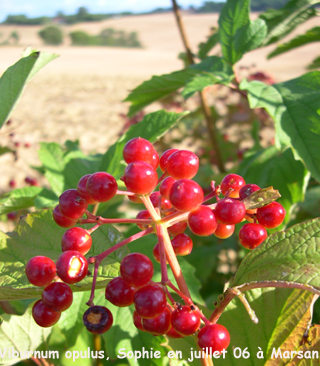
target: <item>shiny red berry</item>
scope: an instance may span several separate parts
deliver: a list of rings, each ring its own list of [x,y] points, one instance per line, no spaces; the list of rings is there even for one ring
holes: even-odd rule
[[[221,239],[225,239],[231,236],[233,233],[235,229],[235,225],[228,225],[220,223],[218,223],[217,227],[214,233],[215,236]]]
[[[239,192],[239,196],[241,200],[245,199],[247,197],[252,194],[252,193],[261,189],[260,187],[255,184],[247,184],[242,187],[241,188]]]
[[[97,202],[98,201],[94,200],[87,190],[86,185],[89,178],[90,176],[91,178],[91,174],[87,174],[80,179],[77,186],[77,190],[80,196],[85,199],[88,203],[89,204],[96,204]]]
[[[151,319],[147,319],[143,318],[142,321],[142,325],[145,331],[146,331],[156,336],[166,334],[169,330],[171,326],[171,311],[167,308],[166,307],[162,313],[161,313],[156,317]]]
[[[179,149],[169,149],[165,151],[160,158],[160,168],[162,172],[165,172],[166,170],[167,163],[168,159],[171,155],[177,151],[179,151]]]
[[[142,210],[137,214],[136,219],[147,220],[147,219],[151,219],[150,213],[146,210]],[[142,230],[149,229],[147,228],[151,227],[151,226],[147,224],[137,224],[138,227]]]
[[[188,225],[191,231],[195,234],[201,236],[208,236],[213,234],[216,229],[217,225],[217,220],[213,210],[207,206],[201,205],[196,209],[190,212],[188,216]]]
[[[209,353],[219,352],[220,353],[229,346],[230,340],[230,336],[228,330],[223,326],[219,324],[211,324],[205,326],[199,331],[198,336],[198,343],[199,347],[203,349]]]
[[[175,329],[171,326],[169,330],[166,334],[169,338],[177,339],[182,338],[184,337],[181,334],[177,333]]]
[[[159,263],[160,263],[160,247],[158,242],[154,247],[153,250],[153,255],[155,260]],[[166,259],[166,263],[168,264],[168,262]]]
[[[224,177],[221,183],[221,193],[224,195],[228,195],[228,197],[233,198],[238,198],[240,189],[246,184],[244,179],[240,176],[236,174],[228,174],[228,175]]]
[[[192,180],[186,179],[180,179],[175,182],[171,187],[170,192],[169,199],[171,203],[177,210],[186,211],[190,211],[195,209],[200,206],[203,200],[204,196],[203,191],[199,184]]]
[[[83,322],[88,331],[94,334],[103,334],[111,328],[113,322],[113,318],[112,314],[109,309],[103,306],[92,306],[88,309],[87,309],[83,316]]]
[[[57,323],[60,318],[61,314],[61,312],[54,311],[54,310],[48,307],[44,304],[42,300],[38,300],[33,306],[32,311],[32,315],[35,321],[39,326],[44,327],[50,327]]]
[[[134,302],[137,314],[144,318],[154,318],[162,313],[166,307],[166,295],[163,289],[159,286],[155,284],[149,284],[136,291],[134,298]]]
[[[193,243],[191,239],[187,234],[183,233],[180,233],[177,235],[171,240],[172,246],[176,255],[183,256],[187,255],[191,253],[193,247]]]
[[[261,225],[260,224],[252,223],[247,223],[240,229],[239,234],[239,238],[240,242],[245,248],[249,249],[253,249],[255,248],[263,242],[268,236],[266,229]]]
[[[138,288],[143,286],[147,284],[151,279],[153,275],[153,265],[150,259],[146,256],[140,253],[131,253],[124,257],[121,262],[120,267],[120,272],[122,277],[128,284]]]
[[[124,174],[124,182],[128,190],[134,193],[144,195],[142,194],[147,194],[151,192],[155,188],[157,184],[158,178],[156,170],[149,164],[145,162],[141,161],[136,161],[129,164],[126,168]]]
[[[86,188],[88,192],[95,202],[106,202],[112,199],[116,194],[118,187],[117,183],[115,179],[111,174],[104,172],[96,172],[89,177],[86,184]]]
[[[199,159],[196,154],[190,151],[186,150],[179,150],[170,155],[167,161],[166,168],[169,175],[175,179],[179,180],[182,179],[191,179],[197,174],[199,166]]]
[[[116,277],[109,282],[106,288],[105,295],[106,299],[116,306],[121,307],[125,307],[133,304],[134,296],[136,288],[130,285],[121,277]]]
[[[62,237],[61,243],[62,249],[63,252],[71,250],[77,251],[81,253],[83,255],[87,254],[90,249],[92,244],[92,240],[91,236],[85,229],[78,227],[74,227],[66,231]]]
[[[68,228],[73,226],[77,223],[77,219],[71,219],[66,217],[62,215],[59,209],[59,205],[58,205],[54,208],[53,213],[53,218],[56,224],[60,226],[61,227]]]
[[[141,331],[145,331],[142,324],[142,317],[135,311],[134,310],[133,317],[133,322],[137,329],[139,329]]]
[[[173,178],[169,176],[170,177],[166,177],[161,183],[159,189],[160,193],[164,199],[169,199],[170,190],[172,186],[175,182],[176,180]]]
[[[172,313],[171,318],[171,323],[173,328],[180,334],[186,336],[194,334],[199,328],[201,323],[200,318],[196,311],[192,310],[189,306],[185,305],[176,308]]]
[[[215,209],[215,214],[218,221],[224,224],[231,225],[239,223],[243,220],[246,213],[246,210],[244,205],[241,201],[235,200],[231,198],[225,198],[218,201],[218,202]]]
[[[30,259],[27,264],[25,270],[28,279],[30,283],[36,286],[46,286],[51,283],[56,275],[56,265],[51,259],[44,256],[37,256]]]
[[[88,206],[88,204],[86,200],[81,197],[76,189],[70,189],[65,191],[60,195],[59,200],[59,209],[62,215],[65,216],[70,219],[77,219],[83,216]]]
[[[42,294],[42,300],[45,305],[55,311],[60,312],[67,310],[71,305],[73,301],[73,294],[71,288],[67,284],[60,282],[54,282],[45,287]]]
[[[152,144],[147,140],[141,137],[137,137],[127,142],[123,150],[123,157],[127,164],[137,161],[143,161],[151,165],[155,169],[157,169],[159,162],[159,157]]]
[[[285,217],[286,213],[286,212],[282,205],[277,202],[273,202],[268,205],[258,209],[257,212],[257,219],[259,223],[260,224],[266,228],[270,228],[268,229],[274,228],[280,225],[283,221]]]
[[[87,275],[88,269],[88,264],[86,259],[83,255],[76,251],[67,251],[62,253],[58,259],[56,266],[57,268],[57,274],[61,279],[63,281],[69,284],[73,284],[79,282]]]

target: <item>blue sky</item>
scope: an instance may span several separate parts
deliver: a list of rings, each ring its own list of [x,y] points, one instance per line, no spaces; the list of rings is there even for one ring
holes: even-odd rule
[[[91,13],[103,13],[129,11],[138,12],[148,11],[158,7],[171,7],[171,0],[53,0],[0,0],[0,22],[4,20],[10,14],[25,14],[30,17],[35,17],[44,15],[51,16],[55,15],[60,10],[67,14],[74,14],[79,7],[82,6],[86,7]],[[189,5],[200,6],[205,0],[178,0],[178,4],[183,7],[188,7]]]

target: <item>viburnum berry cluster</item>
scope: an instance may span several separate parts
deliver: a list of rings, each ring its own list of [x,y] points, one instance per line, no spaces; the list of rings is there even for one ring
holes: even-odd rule
[[[193,302],[176,257],[190,254],[193,246],[192,240],[185,232],[188,226],[192,233],[201,236],[213,235],[223,239],[232,235],[236,224],[248,220],[239,231],[239,241],[246,248],[253,249],[262,243],[267,237],[266,228],[274,228],[281,224],[285,217],[285,209],[278,203],[257,196],[264,191],[254,184],[247,184],[241,176],[234,174],[227,174],[219,185],[211,184],[212,191],[206,196],[198,183],[192,179],[198,173],[199,159],[192,151],[171,149],[164,152],[160,158],[150,142],[139,137],[131,140],[124,147],[123,156],[127,166],[121,179],[127,188],[127,192],[119,190],[115,178],[104,171],[86,175],[81,178],[76,189],[70,189],[62,193],[59,199],[59,204],[53,211],[54,221],[61,227],[68,228],[62,238],[61,245],[62,253],[56,263],[45,257],[34,257],[27,264],[26,273],[30,282],[36,286],[45,286],[41,300],[36,302],[33,309],[33,316],[38,325],[50,326],[59,320],[60,314],[72,304],[72,292],[69,285],[81,281],[88,273],[88,265],[94,264],[92,288],[87,310],[83,316],[84,325],[90,332],[100,334],[105,332],[111,327],[113,320],[111,310],[93,303],[99,265],[107,256],[124,245],[149,234],[157,234],[158,242],[153,249],[154,257],[161,267],[161,283],[152,281],[154,270],[151,260],[142,253],[132,253],[124,257],[120,265],[120,275],[109,282],[105,290],[105,298],[117,307],[124,307],[134,304],[133,322],[139,330],[151,333],[156,336],[165,334],[169,337],[180,338],[197,333],[198,345],[211,351],[219,353],[229,345],[230,337],[226,328],[216,323],[219,318],[215,315],[208,319],[204,315]],[[102,225],[112,223],[135,223],[142,231],[118,243],[97,256],[86,259],[85,255],[90,251],[92,240],[90,234]],[[133,202],[143,204],[145,208],[139,212],[135,219],[108,219],[97,216],[87,210],[89,205],[111,200],[116,194],[125,195]],[[169,280],[167,264],[169,264],[177,283],[178,288]],[[249,204],[252,197],[258,197],[259,207],[253,207]],[[90,230],[85,230],[75,224],[95,224]],[[159,167],[163,173],[159,179],[157,171]],[[212,199],[215,203],[207,203]],[[178,296],[180,300],[174,300]]]

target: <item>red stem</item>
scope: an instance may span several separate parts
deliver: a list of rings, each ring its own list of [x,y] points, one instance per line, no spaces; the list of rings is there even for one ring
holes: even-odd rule
[[[101,225],[106,224],[116,224],[127,223],[125,224],[132,223],[139,224],[152,225],[153,221],[150,219],[107,219],[103,218],[100,216],[92,216],[91,214],[91,217],[95,217],[96,218],[81,219],[77,222],[80,224],[89,224],[93,223]]]
[[[158,225],[156,226],[158,241],[159,239],[159,253],[160,257],[161,275],[161,282],[163,283],[165,283],[170,280],[168,278],[167,264],[167,260],[165,251],[165,247],[163,233],[163,229],[162,225]]]
[[[167,280],[166,285],[172,289],[174,291],[183,299],[185,303],[189,305],[193,305],[193,303],[190,297],[189,297],[184,294],[178,289],[174,286],[170,280]]]
[[[134,196],[135,194],[135,193],[128,191],[124,191],[118,190],[117,189],[116,194],[121,195]]]

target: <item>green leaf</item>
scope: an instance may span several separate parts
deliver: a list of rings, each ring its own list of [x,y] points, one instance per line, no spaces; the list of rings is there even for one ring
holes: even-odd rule
[[[126,143],[131,139],[139,136],[153,142],[157,140],[162,136],[187,113],[182,113],[166,112],[164,109],[156,112],[146,115],[141,122],[130,127],[128,131],[124,134],[109,148],[107,152],[103,155],[99,170],[106,171],[117,179],[118,179],[124,174],[125,164],[122,164],[123,158],[123,149]]]
[[[245,80],[241,82],[240,89],[248,91],[248,99],[251,108],[265,108],[275,121],[276,134],[275,138],[276,146],[283,149],[292,146],[295,159],[301,159],[311,173],[313,177],[320,181],[320,147],[319,143],[320,133],[319,115],[320,113],[320,72],[314,71],[292,80],[270,86],[257,81],[249,82]]]
[[[229,85],[233,78],[233,75],[229,75],[224,73],[215,72],[217,73],[203,73],[205,74],[195,76],[192,80],[187,83],[181,94],[185,99],[187,99],[192,96],[195,92],[199,92],[203,90],[205,88],[214,84],[216,84]]]
[[[7,233],[0,232],[0,300],[14,300],[26,298],[35,298],[41,296],[42,289],[34,286],[29,283],[25,274],[25,267],[29,259],[35,256],[40,255],[47,256],[53,260],[57,260],[61,253],[61,238],[66,229],[57,226],[53,220],[52,215],[52,210],[44,210],[42,211],[29,214],[22,218],[13,232]],[[93,243],[88,256],[98,255],[123,239],[122,235],[114,228],[110,225],[104,225],[91,234]],[[122,259],[127,253],[127,248],[123,247],[109,256],[104,260],[99,268],[99,273],[97,281],[97,289],[105,287],[109,280],[114,277],[118,276],[120,263]],[[91,289],[92,275],[86,277],[83,281],[72,286],[73,291],[86,291]],[[88,228],[93,225],[84,225],[83,228]]]
[[[37,325],[32,316],[32,308],[33,304],[31,304],[23,316],[5,314],[1,316],[3,320],[0,329],[0,365],[10,365],[19,361],[19,360],[27,358],[24,352],[31,351],[35,351],[42,343],[46,341],[52,330],[52,328],[43,328]],[[13,348],[15,352],[22,352],[22,358],[19,354],[15,353],[16,359],[12,354]]]
[[[45,176],[49,182],[54,193],[59,197],[63,191],[76,187],[80,178],[87,174],[91,174],[97,171],[101,160],[101,155],[85,155],[76,144],[67,141],[63,147],[56,143],[41,143],[40,148],[38,152],[39,158],[42,163],[45,170]]]
[[[222,10],[219,19],[219,37],[223,55],[226,61],[232,65],[241,59],[244,53],[257,48],[261,45],[267,32],[267,28],[265,23],[262,19],[253,21],[250,21],[249,17],[250,13],[250,0],[237,0],[239,1],[228,0]]]
[[[260,18],[266,22],[268,29],[268,33],[262,45],[268,45],[277,42],[293,31],[296,27],[318,14],[315,8],[310,8],[311,6],[319,3],[319,0],[290,0],[281,10],[273,10],[271,9],[260,15]]]
[[[232,282],[232,287],[241,285],[252,282],[271,281],[281,281],[292,282],[309,285],[314,287],[320,289],[320,219],[318,218],[299,224],[295,225],[284,231],[271,234],[262,244],[248,254],[241,263],[235,276]]]
[[[312,61],[312,63],[307,66],[307,69],[310,70],[320,68],[320,56],[316,58]]]
[[[199,44],[198,49],[199,47],[198,53],[198,57],[202,60],[204,60],[213,47],[215,47],[219,42],[219,34],[216,28],[211,28],[212,33],[208,38],[206,42],[202,43]]]
[[[254,182],[261,188],[273,186],[274,188],[278,190],[281,196],[277,201],[282,204],[287,212],[285,223],[289,221],[291,212],[295,204],[303,201],[305,192],[309,178],[309,174],[302,163],[299,161],[294,159],[291,149],[288,149],[281,153],[274,147],[270,147],[245,158],[240,165],[239,170],[236,172],[240,175],[243,176],[246,182]]]
[[[103,334],[103,339],[104,339],[108,356],[113,360],[117,359],[118,356],[122,357],[121,352],[129,353],[129,351],[136,352],[140,352],[144,349],[150,352],[151,348],[153,352],[158,351],[160,352],[160,358],[150,357],[146,357],[135,360],[135,358],[128,358],[129,366],[164,366],[168,364],[166,357],[166,347],[164,346],[165,342],[165,337],[161,336],[155,337],[148,333],[139,331],[134,325],[132,320],[134,308],[132,306],[128,307],[120,308],[109,303],[108,307],[111,311],[113,315],[113,325],[109,331]]]
[[[5,194],[0,197],[0,214],[5,214],[11,212],[29,208],[35,206],[35,203],[38,196],[41,197],[50,196],[53,200],[55,196],[55,201],[59,198],[53,194],[53,193],[45,188],[40,187],[36,186],[31,186],[13,190]]]
[[[250,319],[246,310],[238,298],[235,298],[227,307],[218,321],[229,330],[231,339],[225,359],[220,358],[214,361],[215,366],[225,365],[236,366],[260,366],[283,365],[282,360],[271,360],[273,349],[292,350],[298,346],[307,327],[311,314],[310,309],[313,299],[313,294],[306,291],[287,289],[257,289],[245,292],[246,297],[259,320],[259,324],[254,324]],[[250,358],[236,358],[234,355],[240,354],[235,349],[239,347],[242,351],[246,349],[250,354]],[[262,350],[264,358],[257,358],[257,351]],[[255,334],[260,336],[251,336]]]
[[[33,52],[26,57],[21,58],[19,61],[7,69],[0,78],[0,98],[1,102],[0,115],[0,128],[5,123],[18,100],[22,92],[25,85],[35,73],[47,63],[58,56],[57,55],[37,52]]]
[[[130,110],[128,114],[131,116],[135,114],[140,110],[151,103],[160,99],[183,87],[189,81],[195,76],[203,73],[204,72],[223,72],[232,75],[232,71],[228,65],[220,57],[213,56],[205,58],[205,60],[180,71],[177,71],[170,74],[166,74],[159,76],[154,76],[149,80],[144,82],[132,91],[124,101],[131,102]]]
[[[296,37],[292,39],[288,42],[282,44],[278,44],[277,48],[275,50],[268,54],[268,59],[272,58],[283,53],[312,42],[319,42],[320,40],[320,27],[314,27],[306,32],[305,34],[296,36]]]

